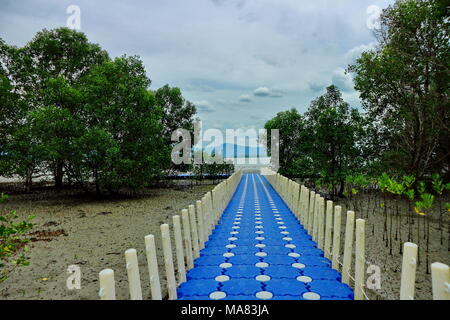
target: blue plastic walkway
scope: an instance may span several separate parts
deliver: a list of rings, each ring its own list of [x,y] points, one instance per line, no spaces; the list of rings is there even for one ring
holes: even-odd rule
[[[245,174],[242,179],[235,193],[200,256],[195,262],[195,266],[187,274],[187,281],[178,287],[178,298],[182,300],[256,300],[261,299],[284,300],[353,300],[353,291],[349,286],[341,283],[341,274],[331,268],[331,262],[323,256],[323,251],[319,249],[288,207],[264,177],[258,174]]]

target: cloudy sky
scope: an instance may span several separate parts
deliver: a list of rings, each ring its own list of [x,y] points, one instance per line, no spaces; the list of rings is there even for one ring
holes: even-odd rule
[[[306,110],[311,100],[323,93],[325,87],[333,83],[341,89],[346,100],[354,107],[359,107],[358,93],[354,91],[351,77],[344,73],[345,68],[359,53],[373,45],[374,37],[370,28],[377,10],[391,4],[393,0],[156,0],[113,1],[48,0],[0,0],[0,37],[10,44],[21,46],[31,39],[38,30],[65,26],[70,15],[66,12],[70,5],[77,5],[81,11],[81,31],[85,32],[90,40],[101,45],[113,57],[125,54],[141,56],[152,82],[152,90],[167,84],[180,87],[184,96],[198,106],[200,116],[206,128],[262,128],[265,122],[278,112],[294,107],[302,113]]]

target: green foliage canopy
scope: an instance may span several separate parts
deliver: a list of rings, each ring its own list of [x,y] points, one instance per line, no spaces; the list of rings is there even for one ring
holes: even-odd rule
[[[122,188],[136,189],[145,187],[170,167],[171,133],[178,128],[192,129],[196,107],[184,99],[179,88],[171,88],[167,85],[155,92],[148,90],[151,82],[147,76],[142,61],[136,56],[124,56],[111,60],[106,52],[97,45],[90,43],[84,34],[67,28],[59,28],[54,30],[43,30],[22,48],[10,46],[0,39],[0,175],[18,175],[25,178],[27,189],[31,190],[32,180],[38,175],[53,175],[57,187],[62,186],[63,178],[82,187],[85,191],[90,192],[92,183],[98,194],[105,192],[116,193]]]
[[[449,48],[450,24],[448,17],[448,2],[437,0],[406,0],[397,2],[383,11],[381,18],[381,29],[376,32],[378,43],[376,49],[364,53],[349,69],[355,76],[355,88],[360,92],[364,107],[372,121],[378,122],[374,136],[381,137],[384,142],[377,152],[383,168],[392,168],[398,172],[412,173],[420,177],[433,172],[446,172],[447,181],[450,177],[450,86],[450,52]],[[373,146],[379,142],[375,140]]]

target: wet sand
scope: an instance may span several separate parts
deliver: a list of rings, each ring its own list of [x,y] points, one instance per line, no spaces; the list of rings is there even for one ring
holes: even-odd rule
[[[172,217],[201,197],[214,186],[210,185],[163,188],[150,190],[148,195],[129,199],[111,199],[99,200],[85,197],[80,191],[68,190],[59,192],[49,191],[38,191],[32,194],[19,194],[11,196],[9,202],[0,206],[0,210],[16,210],[20,217],[35,215],[33,237],[38,240],[30,244],[30,266],[17,268],[0,286],[0,299],[98,299],[98,273],[105,268],[114,269],[116,278],[116,291],[118,299],[129,299],[128,284],[125,266],[124,251],[130,248],[137,249],[144,300],[150,298],[150,288],[144,246],[144,237],[149,234],[155,234],[156,240],[161,281],[163,296],[167,294],[161,246],[160,227],[161,223],[168,223],[172,226]],[[401,256],[398,249],[400,242],[395,242],[392,256],[382,239],[384,219],[382,211],[366,217],[366,259],[368,263],[379,266],[381,271],[381,290],[367,290],[371,299],[398,299],[400,286]],[[450,256],[447,250],[447,239],[442,246],[439,240],[440,235],[437,222],[432,222],[430,237],[430,263],[437,261],[450,264]],[[425,273],[425,257],[421,253],[421,262],[417,270],[416,299],[431,299],[431,275]],[[66,285],[68,265],[78,265],[81,270],[81,290],[69,290]],[[342,231],[345,230],[344,219],[347,208],[343,206]],[[402,227],[402,243],[406,238],[406,227]],[[362,217],[362,213],[356,212],[356,218]],[[420,246],[426,244],[422,238]]]
[[[164,295],[166,286],[161,246],[160,225],[167,222],[172,226],[172,217],[204,195],[208,191],[212,189],[212,185],[192,187],[159,189],[150,190],[150,195],[134,199],[112,200],[97,200],[87,199],[78,192],[64,192],[51,194],[40,193],[11,196],[8,203],[0,206],[0,210],[16,210],[20,217],[35,215],[33,231],[46,231],[34,236],[40,240],[30,244],[30,266],[17,268],[12,272],[7,280],[0,284],[0,299],[98,299],[98,273],[105,268],[112,268],[115,272],[117,299],[129,299],[128,285],[124,257],[125,250],[132,248],[137,249],[144,298],[150,298],[150,291],[147,264],[144,248],[144,237],[149,234],[155,234],[161,280]],[[67,271],[68,265],[78,265],[81,270],[81,290],[69,290],[66,285],[68,275]]]

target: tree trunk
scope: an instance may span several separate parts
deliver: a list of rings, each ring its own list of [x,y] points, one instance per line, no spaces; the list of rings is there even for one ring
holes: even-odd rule
[[[29,175],[26,177],[25,186],[25,191],[28,193],[32,191],[32,177],[33,176]]]
[[[343,195],[345,188],[345,182],[346,181],[342,180],[340,182],[340,188],[338,193],[338,197],[342,198],[343,196]]]
[[[94,169],[94,173],[95,183],[96,192],[97,196],[100,196],[101,192],[99,183],[98,178],[98,173],[97,169]]]
[[[64,173],[63,169],[64,161],[62,160],[57,160],[55,167],[54,178],[55,183],[55,187],[58,189],[61,189],[63,185],[63,177]]]

